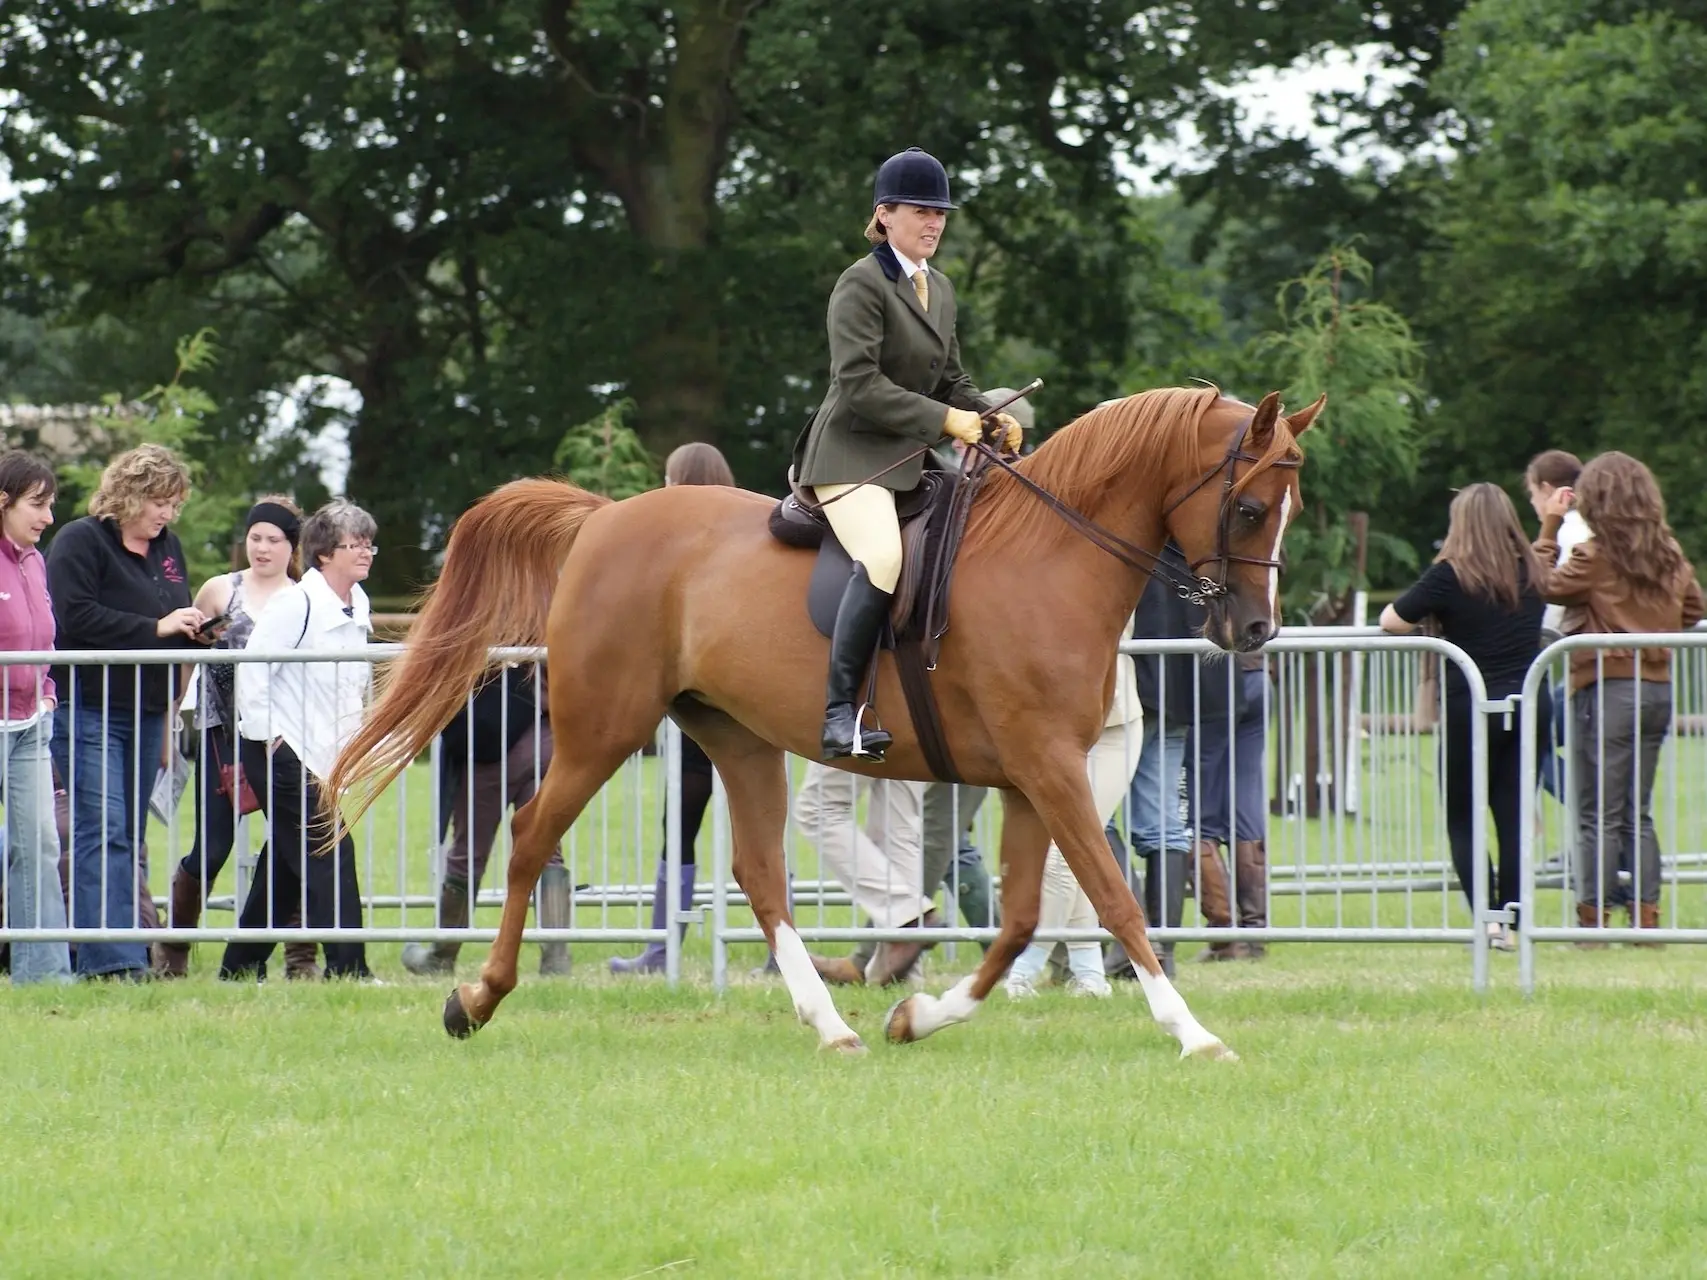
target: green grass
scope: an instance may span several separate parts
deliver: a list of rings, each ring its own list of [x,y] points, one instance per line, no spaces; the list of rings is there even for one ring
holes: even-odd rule
[[[819,1055],[776,985],[744,984],[718,1000],[703,986],[603,978],[601,948],[576,948],[576,978],[525,982],[491,1026],[467,1044],[448,1041],[437,1024],[446,983],[401,980],[388,987],[221,987],[200,975],[181,985],[10,991],[0,1001],[7,1099],[0,1171],[0,1275],[33,1276],[1117,1276],[1680,1276],[1697,1274],[1707,1251],[1707,1123],[1699,1087],[1707,1008],[1694,953],[1547,949],[1538,998],[1518,999],[1510,957],[1496,957],[1496,991],[1473,997],[1463,947],[1289,947],[1256,966],[1182,967],[1181,988],[1204,1022],[1243,1054],[1241,1064],[1180,1063],[1135,996],[1086,1003],[1051,994],[1021,1006],[997,996],[976,1022],[922,1044],[847,1060]],[[852,1024],[875,1043],[887,995],[839,995]],[[394,948],[381,948],[376,967],[397,980]]]

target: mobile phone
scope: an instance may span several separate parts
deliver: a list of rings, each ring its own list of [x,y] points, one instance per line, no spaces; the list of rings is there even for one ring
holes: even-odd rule
[[[211,635],[218,629],[228,624],[232,616],[229,610],[204,620],[196,630],[197,637],[205,637]]]

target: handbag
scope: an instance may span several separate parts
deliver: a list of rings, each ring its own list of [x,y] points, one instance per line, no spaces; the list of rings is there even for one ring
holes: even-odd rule
[[[217,740],[210,735],[208,741],[210,754],[216,766],[218,779],[217,792],[229,801],[235,796],[239,816],[257,812],[261,806],[240,762],[227,764],[220,760]]]

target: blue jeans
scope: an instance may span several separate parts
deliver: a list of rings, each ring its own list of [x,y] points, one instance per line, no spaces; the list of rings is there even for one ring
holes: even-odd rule
[[[76,928],[138,928],[141,923],[137,898],[138,864],[148,811],[148,797],[158,770],[164,730],[165,714],[113,709],[109,714],[98,707],[78,705],[73,713],[60,708],[53,739],[53,758],[70,796],[71,892],[71,927]],[[144,943],[79,941],[76,953],[76,971],[81,977],[147,971],[149,950]]]
[[[44,712],[33,724],[21,730],[0,730],[0,784],[6,808],[5,840],[7,924],[14,929],[56,929],[65,927],[65,906],[58,868],[60,851],[53,804],[53,785],[48,745],[52,735],[54,713]],[[12,942],[11,946],[11,974],[14,985],[46,981],[69,981],[71,972],[67,942]]]
[[[1189,729],[1184,725],[1162,729],[1156,724],[1159,717],[1146,715],[1142,746],[1127,797],[1126,816],[1132,848],[1142,854],[1166,851],[1190,851],[1194,839],[1183,812],[1179,789]]]

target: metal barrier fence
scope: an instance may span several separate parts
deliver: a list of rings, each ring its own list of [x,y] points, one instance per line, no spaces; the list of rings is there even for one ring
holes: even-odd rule
[[[1478,704],[1485,701],[1480,673],[1461,650],[1436,638],[1390,636],[1370,628],[1312,628],[1284,632],[1265,648],[1258,736],[1265,780],[1267,871],[1260,927],[1212,927],[1198,906],[1177,925],[1151,928],[1155,942],[1413,942],[1469,944],[1476,989],[1487,985],[1488,923],[1486,833],[1472,831],[1475,911],[1463,902],[1445,849],[1445,822],[1431,729],[1417,730],[1445,714],[1442,682],[1423,678],[1426,661],[1459,669]],[[931,941],[948,947],[991,940],[998,931],[992,918],[932,928],[873,928],[856,921],[846,891],[820,873],[811,847],[796,836],[788,844],[796,926],[807,942]],[[762,931],[730,914],[746,904],[738,890],[727,885],[728,849],[721,836],[713,844],[711,948],[713,983],[727,982],[729,945],[760,942]],[[1215,685],[1242,678],[1237,665],[1204,640],[1142,640],[1121,645],[1128,654],[1185,655],[1192,660],[1185,700],[1198,713]],[[1149,715],[1145,736],[1186,732],[1181,789],[1202,788],[1208,769],[1200,741],[1215,727],[1194,714],[1186,725]],[[984,804],[971,831],[971,844],[988,852],[998,848],[996,805]],[[1473,725],[1473,796],[1484,809],[1487,785],[1481,717]],[[1036,938],[1047,941],[1108,940],[1101,929],[1040,929]],[[942,888],[944,917],[964,898],[958,859]],[[1130,846],[1130,806],[1123,805],[1111,832],[1116,845]],[[1200,843],[1187,811],[1178,820],[1184,845]],[[1229,898],[1237,898],[1239,867],[1229,867]],[[1230,759],[1221,784],[1232,788],[1238,765]],[[1165,661],[1158,701],[1169,706]],[[935,897],[936,886],[918,886],[925,897]],[[1236,753],[1237,733],[1222,729]],[[801,764],[793,770],[797,800]]]
[[[1533,982],[1533,942],[1579,940],[1581,931],[1557,922],[1568,870],[1544,861],[1536,840],[1536,707],[1547,667],[1561,654],[1597,643],[1585,636],[1553,646],[1538,662],[1521,697],[1489,705],[1475,665],[1456,647],[1427,637],[1393,637],[1368,628],[1289,629],[1269,644],[1262,658],[1260,712],[1266,867],[1260,927],[1213,927],[1195,902],[1154,936],[1158,942],[1407,942],[1468,944],[1475,988],[1487,985],[1490,929],[1515,920],[1489,894],[1486,823],[1471,823],[1471,909],[1448,856],[1438,728],[1449,714],[1443,670],[1460,671],[1472,703],[1472,809],[1487,813],[1487,717],[1520,718],[1524,742],[1520,966],[1526,990]],[[167,929],[147,928],[144,913],[92,927],[20,930],[0,921],[3,941],[226,942],[237,940],[446,944],[490,941],[508,867],[508,822],[494,822],[494,847],[467,926],[443,914],[447,834],[481,825],[496,793],[500,814],[544,769],[537,710],[530,747],[493,765],[476,761],[472,735],[455,762],[442,739],[391,788],[355,831],[361,927],[236,927],[254,857],[269,833],[257,814],[238,820],[230,889],[207,884],[207,915],[192,929],[173,921],[169,869],[188,853],[217,774],[205,766],[205,735],[181,799],[148,825],[146,843],[126,855]],[[680,974],[684,926],[696,952],[708,948],[713,983],[727,983],[737,946],[762,960],[762,938],[730,873],[729,823],[714,780],[697,859],[676,816],[699,801],[683,797],[682,735],[666,723],[655,748],[631,759],[594,799],[563,841],[563,862],[574,891],[565,921],[527,930],[528,942],[602,946],[659,944],[670,980]],[[823,945],[909,939],[939,944],[944,955],[996,936],[995,907],[955,923],[958,906],[977,905],[978,862],[996,900],[1000,806],[986,802],[968,824],[951,799],[949,824],[956,846],[942,884],[916,887],[937,904],[942,927],[878,929],[861,924],[852,896],[824,866],[821,847],[791,822],[786,848],[796,919],[804,939]],[[149,667],[166,667],[179,690],[179,669],[262,663],[383,663],[401,649],[374,644],[356,653],[108,652],[4,655],[7,664],[118,668],[135,683]],[[1218,656],[1189,665],[1186,717],[1149,717],[1146,736],[1184,729],[1193,746],[1176,782],[1200,794],[1213,771],[1200,752],[1215,726],[1202,712],[1242,676],[1236,662]],[[1707,635],[1619,638],[1688,653],[1671,688],[1677,728],[1697,734],[1705,711]],[[1707,881],[1707,863],[1694,844],[1663,859],[1666,885]],[[1668,848],[1675,847],[1685,792],[1676,748],[1667,759]],[[1201,658],[1216,652],[1202,641],[1137,641],[1126,652]],[[1157,809],[1177,816],[1186,845],[1199,843],[1191,817],[1158,782]],[[540,651],[506,650],[504,682],[525,680]],[[1669,927],[1642,939],[1707,941],[1707,930],[1681,929],[1674,893]],[[1130,806],[1122,804],[1113,824],[1116,844],[1131,851]],[[1101,930],[1062,928],[1038,935],[1048,940],[1106,939]],[[1230,760],[1221,784],[1232,789],[1240,736],[1229,722]],[[78,712],[76,682],[61,691],[61,718]],[[808,762],[790,760],[796,800]],[[1244,874],[1236,861],[1228,869],[1232,899]],[[1168,667],[1162,663],[1162,700],[1172,707]],[[686,861],[708,873],[684,882]],[[1623,930],[1594,936],[1628,941]]]
[[[1548,645],[1529,670],[1520,697],[1521,858],[1519,980],[1525,994],[1534,992],[1536,942],[1664,944],[1670,942],[1707,942],[1707,928],[1699,927],[1702,894],[1685,889],[1707,883],[1707,806],[1688,803],[1707,793],[1707,632],[1683,634],[1576,635]],[[1550,832],[1541,808],[1546,791],[1557,795],[1552,827],[1559,853],[1548,858],[1538,843]],[[1614,912],[1628,917],[1628,926],[1613,925]],[[1573,659],[1581,668],[1576,679],[1567,681]],[[1548,715],[1556,717],[1552,735],[1543,728]]]

